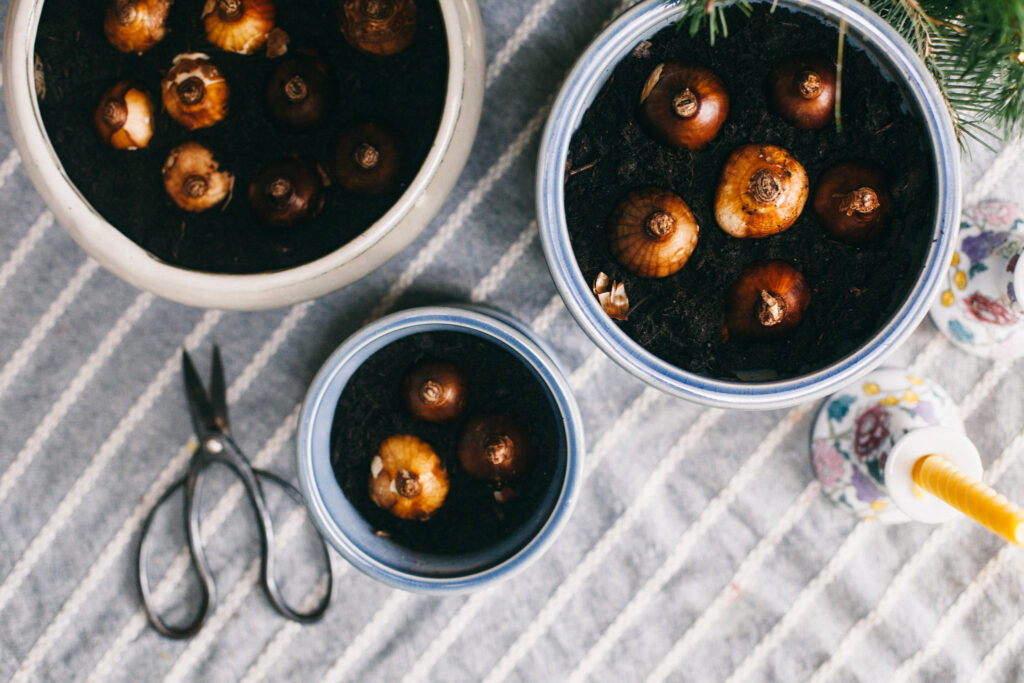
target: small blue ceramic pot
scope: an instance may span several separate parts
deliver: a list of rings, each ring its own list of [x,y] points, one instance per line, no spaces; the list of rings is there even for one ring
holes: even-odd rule
[[[848,23],[847,39],[864,48],[890,77],[901,83],[908,97],[918,105],[933,155],[936,184],[936,208],[931,244],[923,267],[905,301],[880,331],[847,356],[818,371],[791,379],[758,383],[712,379],[680,369],[655,356],[633,341],[605,314],[578,267],[568,234],[564,204],[564,175],[570,141],[581,120],[614,68],[639,42],[676,23],[686,4],[671,0],[645,0],[623,15],[602,32],[584,53],[568,77],[552,109],[541,143],[537,188],[540,235],[550,271],[564,301],[576,320],[603,351],[638,378],[669,393],[707,405],[745,409],[766,409],[793,405],[826,395],[868,373],[913,333],[938,293],[953,252],[960,213],[961,187],[958,144],[944,101],[934,81],[910,46],[884,21],[862,3],[852,0],[777,0],[781,6],[814,14],[830,24]]]
[[[455,305],[409,309],[383,318],[353,334],[329,358],[312,383],[302,409],[298,429],[298,469],[301,488],[312,519],[329,543],[349,562],[369,576],[394,587],[422,593],[445,593],[477,589],[520,571],[547,550],[566,524],[580,492],[583,468],[584,436],[579,408],[561,368],[550,349],[522,323],[498,311],[484,307]],[[511,353],[528,367],[546,391],[560,430],[556,470],[548,489],[533,516],[500,543],[480,551],[457,555],[437,555],[411,550],[377,534],[347,499],[336,479],[331,460],[330,441],[336,406],[350,377],[374,353],[403,337],[433,331],[459,332],[482,337]]]

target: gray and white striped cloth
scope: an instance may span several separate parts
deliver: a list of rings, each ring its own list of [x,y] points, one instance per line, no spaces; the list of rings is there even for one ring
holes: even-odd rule
[[[809,467],[807,441],[815,405],[759,414],[709,410],[646,389],[598,352],[566,313],[547,275],[533,222],[533,173],[538,134],[560,80],[603,23],[623,9],[618,0],[482,0],[489,59],[485,111],[475,151],[454,193],[428,231],[389,265],[341,293],[283,310],[250,314],[203,312],[142,294],[97,267],[54,222],[22,171],[5,121],[0,127],[0,416],[0,676],[20,681],[143,680],[621,681],[706,680],[1023,680],[1024,671],[1024,555],[964,521],[937,527],[859,525],[821,497]],[[497,588],[469,596],[434,598],[395,592],[335,561],[336,601],[322,623],[304,628],[281,619],[258,593],[255,535],[236,486],[217,479],[206,490],[205,534],[220,585],[219,607],[200,635],[187,643],[164,640],[145,624],[133,586],[132,552],[143,513],[186,464],[189,423],[180,389],[178,349],[221,345],[228,368],[234,433],[257,463],[294,477],[293,439],[298,403],[321,362],[347,335],[384,310],[451,298],[486,300],[528,321],[555,346],[579,395],[590,443],[584,496],[559,543],[526,573]],[[985,456],[989,479],[1016,498],[1024,498],[1024,379],[1020,364],[983,362],[955,351],[926,321],[893,360],[941,382],[961,401],[969,432]],[[1024,146],[1016,142],[995,153],[977,148],[965,162],[969,202],[990,196],[1015,199],[1024,167]],[[312,599],[324,583],[307,559],[311,544],[296,514],[283,514],[278,535],[288,545],[285,590],[295,601]],[[171,539],[153,558],[158,592],[164,600],[193,594],[177,516],[162,523]]]

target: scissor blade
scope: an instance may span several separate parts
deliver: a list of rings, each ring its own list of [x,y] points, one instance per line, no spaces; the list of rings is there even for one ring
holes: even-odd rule
[[[230,434],[226,394],[226,388],[224,370],[219,346],[214,345],[211,366],[211,375],[209,389],[209,397],[213,411],[213,417],[221,431],[225,434]]]
[[[187,400],[195,431],[201,441],[212,433],[220,432],[211,402],[193,363],[187,351],[182,350],[182,364]]]

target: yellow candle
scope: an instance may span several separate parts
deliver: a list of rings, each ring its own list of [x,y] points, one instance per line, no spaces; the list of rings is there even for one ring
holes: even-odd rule
[[[999,536],[1016,545],[1024,545],[1024,510],[983,483],[962,472],[941,456],[932,454],[921,458],[913,465],[912,476],[915,484],[966,515]]]

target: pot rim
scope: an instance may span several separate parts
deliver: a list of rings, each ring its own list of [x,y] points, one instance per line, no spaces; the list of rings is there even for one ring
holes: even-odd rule
[[[114,274],[140,288],[183,304],[241,310],[277,307],[320,296],[364,275],[379,263],[367,264],[374,249],[387,252],[382,262],[408,244],[424,228],[437,209],[425,217],[410,214],[422,213],[425,193],[442,185],[445,197],[465,163],[479,120],[483,95],[483,29],[476,0],[439,0],[446,31],[449,65],[444,107],[438,130],[428,154],[409,187],[387,213],[351,241],[317,260],[287,269],[250,274],[226,274],[188,269],[163,262],[121,233],[91,206],[67,175],[47,135],[36,96],[34,46],[44,0],[13,0],[6,27],[3,64],[5,98],[12,134],[26,170],[36,188],[58,220],[86,252]],[[382,244],[393,231],[404,230],[400,245]],[[462,145],[457,137],[468,134],[469,144]],[[357,274],[338,272],[349,265]],[[445,177],[450,170],[455,171],[449,185]]]
[[[502,312],[486,306],[457,304],[414,308],[391,314],[355,332],[328,358],[312,382],[302,407],[297,432],[297,453],[300,487],[309,513],[320,532],[343,557],[364,574],[393,587],[415,592],[438,594],[474,590],[519,572],[547,551],[568,522],[582,487],[585,440],[580,410],[562,368],[550,348],[524,324]],[[510,538],[514,541],[458,557],[463,564],[484,564],[483,568],[442,576],[436,574],[452,571],[447,557],[419,553],[423,574],[394,567],[355,541],[336,511],[361,520],[359,512],[348,502],[330,467],[330,436],[338,400],[352,374],[375,352],[400,338],[416,333],[443,330],[474,334],[504,348],[529,367],[548,393],[558,413],[565,469],[548,517],[534,533]]]
[[[541,241],[551,275],[569,311],[597,345],[617,363],[643,381],[670,394],[710,406],[749,409],[769,409],[793,405],[818,398],[868,372],[911,335],[928,311],[954,249],[961,204],[961,184],[957,140],[940,91],[919,58],[897,32],[863,4],[846,0],[778,0],[778,4],[825,18],[834,23],[846,19],[849,37],[867,44],[874,56],[902,78],[906,92],[919,106],[935,162],[936,212],[932,241],[921,272],[904,302],[883,327],[850,354],[819,370],[791,379],[757,383],[711,379],[679,368],[650,353],[626,335],[602,310],[577,265],[568,234],[565,211],[563,173],[571,137],[609,74],[636,44],[672,24],[684,8],[678,1],[646,0],[620,16],[593,41],[574,66],[555,101],[542,136],[538,165],[537,204]]]

